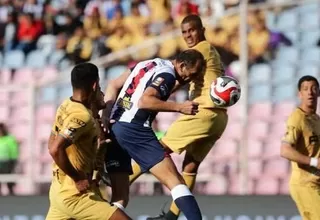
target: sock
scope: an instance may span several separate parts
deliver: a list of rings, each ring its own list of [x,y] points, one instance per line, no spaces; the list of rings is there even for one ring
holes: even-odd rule
[[[194,197],[186,185],[180,184],[176,186],[171,190],[171,194],[174,201],[178,207],[182,212],[185,216],[187,220],[202,220],[202,217],[200,209]]]
[[[112,204],[120,209],[124,212],[125,212],[125,209],[123,205],[117,202],[113,202]]]
[[[191,192],[193,189],[196,181],[196,177],[197,173],[187,173],[183,172],[182,174],[183,178],[184,179],[187,186],[190,190]],[[176,204],[175,205],[174,200],[171,204],[170,209],[166,215],[166,219],[170,220],[174,220],[178,219],[179,215],[180,215],[180,211]]]
[[[138,178],[143,174],[139,165],[135,162],[134,163],[132,166],[133,174],[130,175],[129,178],[130,185]]]

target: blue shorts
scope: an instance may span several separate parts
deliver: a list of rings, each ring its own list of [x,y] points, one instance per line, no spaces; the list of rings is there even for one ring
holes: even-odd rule
[[[106,159],[106,167],[108,172],[128,172],[132,173],[131,160],[132,158],[141,168],[142,172],[146,172],[165,158],[166,154],[165,150],[161,144],[158,140],[152,128],[143,127],[143,126],[130,123],[122,122],[117,122],[111,126],[111,131],[112,143],[110,147],[108,147]]]

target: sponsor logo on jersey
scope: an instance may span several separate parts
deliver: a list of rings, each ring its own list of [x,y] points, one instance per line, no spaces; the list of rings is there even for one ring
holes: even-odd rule
[[[122,98],[119,98],[117,102],[117,106],[118,106],[125,109],[130,110],[132,108],[133,104],[133,103],[129,101]]]
[[[72,118],[71,121],[72,122],[80,126],[81,127],[83,127],[87,124],[85,122],[77,118]]]

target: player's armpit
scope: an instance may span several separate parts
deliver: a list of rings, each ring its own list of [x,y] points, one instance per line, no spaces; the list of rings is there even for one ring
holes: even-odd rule
[[[306,156],[299,152],[295,149],[294,145],[291,144],[285,141],[282,141],[280,152],[281,157],[285,158],[289,160],[300,164],[309,165],[310,163],[310,157]]]
[[[76,169],[74,168],[70,162],[66,152],[66,148],[71,144],[70,140],[60,135],[57,135],[54,140],[50,143],[49,144],[48,149],[49,147],[49,152],[57,166],[67,175],[71,177],[75,182],[84,179],[86,179],[86,175],[78,173]]]

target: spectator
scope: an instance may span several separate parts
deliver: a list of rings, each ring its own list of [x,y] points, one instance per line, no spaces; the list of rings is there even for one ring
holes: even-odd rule
[[[67,51],[68,56],[73,63],[76,64],[84,62],[89,61],[91,57],[93,48],[93,44],[91,39],[87,37],[82,26],[81,26],[76,29],[74,34],[69,40],[67,44],[66,53]]]
[[[165,59],[169,59],[174,57],[178,51],[179,48],[178,41],[176,38],[169,38],[161,43],[159,46],[158,56]],[[165,27],[162,31],[161,34],[165,35],[173,30],[174,30],[174,24],[171,18],[165,23]]]
[[[36,0],[26,0],[23,6],[23,12],[25,13],[29,13],[33,14],[36,19],[41,19],[42,17],[43,9],[43,5],[41,4]]]
[[[192,10],[192,6],[191,8],[188,1],[182,1],[179,6],[180,6],[179,9],[178,13],[174,18],[176,27],[180,27],[180,25],[182,21],[187,15],[192,14],[193,14]]]
[[[118,8],[117,8],[114,13],[115,13],[113,18],[112,19],[108,21],[108,26],[107,33],[108,35],[112,35],[116,30],[119,26],[123,26],[124,22],[124,17],[122,9]]]
[[[140,28],[140,34],[133,35],[132,44],[133,45],[141,45],[142,43],[151,39],[154,37],[150,32],[149,27],[148,25],[144,25]],[[150,59],[154,57],[157,52],[157,47],[154,45],[147,48],[141,49],[137,51],[134,55],[134,59],[139,61],[144,60]]]
[[[250,31],[248,35],[248,43],[250,50],[249,59],[250,57],[251,62],[255,63],[258,62],[262,62],[264,61],[263,56],[268,49],[269,40],[270,38],[270,34],[268,29],[265,24],[264,20],[258,19],[252,24],[252,28]]]
[[[112,52],[123,50],[131,46],[132,42],[132,36],[128,33],[123,25],[119,25],[121,26],[118,26],[113,35],[112,35],[106,40],[105,45],[106,47],[111,49]],[[130,57],[124,56],[120,59],[123,62],[127,62],[129,58]]]
[[[84,28],[88,37],[89,37],[93,40],[95,40],[99,39],[102,35],[106,34],[107,26],[107,21],[105,17],[101,16],[98,8],[94,8],[92,11],[92,14],[89,15],[84,18]]]
[[[131,5],[136,4],[138,4],[139,12],[140,15],[144,17],[148,17],[150,16],[150,12],[148,7],[145,1],[146,0],[132,0],[131,3],[132,1]]]
[[[150,9],[150,21],[152,24],[151,28],[152,32],[157,34],[160,33],[161,29],[163,28],[165,21],[167,21],[170,17],[171,5],[171,1],[169,0],[147,0],[147,4]]]
[[[4,50],[5,52],[9,51],[14,48],[15,45],[17,40],[16,36],[17,26],[17,16],[15,12],[8,14],[8,19],[7,23],[5,27],[4,40]]]
[[[132,34],[139,34],[140,30],[140,28],[149,23],[148,17],[144,16],[141,15],[139,8],[139,3],[135,2],[131,4],[131,13],[130,15],[125,17],[124,20],[124,22],[125,26],[129,29]]]
[[[199,7],[198,5],[193,3],[189,0],[180,0],[176,6],[173,12],[173,16],[174,18],[183,16],[183,13],[184,15],[187,10],[189,14],[194,14],[198,15],[199,13]]]
[[[114,19],[113,18],[117,15],[115,14],[119,11],[121,11],[123,14],[124,10],[121,4],[121,0],[110,0],[110,4],[109,2],[106,12],[106,16],[108,20]]]
[[[33,15],[31,14],[20,14],[18,18],[18,24],[17,37],[18,43],[15,49],[20,50],[21,50],[25,53],[27,53],[34,49],[36,41],[42,32],[43,30],[42,23],[39,21],[34,20]]]
[[[18,157],[18,144],[15,138],[11,135],[8,132],[6,125],[2,123],[0,123],[0,174],[12,174],[14,171],[15,167]],[[16,183],[8,182],[7,185],[9,192],[10,195],[14,195],[14,191],[13,189]],[[1,184],[0,186],[0,195],[1,193]]]

